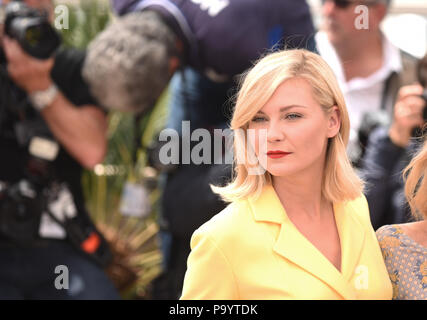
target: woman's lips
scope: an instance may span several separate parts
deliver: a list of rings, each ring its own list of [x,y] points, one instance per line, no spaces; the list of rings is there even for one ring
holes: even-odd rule
[[[267,151],[267,156],[273,159],[281,158],[285,156],[290,154],[290,153],[282,151],[269,151],[268,153]]]

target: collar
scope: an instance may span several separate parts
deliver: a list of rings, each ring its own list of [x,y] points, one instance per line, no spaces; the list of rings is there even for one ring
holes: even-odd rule
[[[400,51],[396,46],[395,47],[383,33],[382,37],[383,52],[384,58],[382,67],[367,77],[363,78],[362,77],[354,78],[347,82],[345,79],[342,66],[335,49],[331,44],[328,39],[326,32],[320,31],[315,35],[318,50],[323,59],[328,63],[334,72],[344,93],[355,90],[359,90],[371,87],[376,84],[385,80],[393,72],[400,73],[403,69]]]
[[[253,215],[255,221],[260,222],[271,222],[279,224],[284,223],[287,217],[285,210],[280,201],[272,185],[271,184],[264,186],[264,187],[258,198],[253,196],[248,199],[248,201],[251,207]]]
[[[337,270],[327,258],[308,240],[299,231],[287,216],[285,209],[281,203],[272,185],[267,185],[263,190],[258,198],[250,197],[248,201],[254,220],[259,223],[269,222],[280,225],[280,231],[273,248],[277,254],[304,269],[325,283],[329,286],[345,299],[355,299],[356,295],[355,290],[351,281],[359,261],[364,244],[366,231],[357,216],[366,213],[367,208],[366,201],[363,197],[351,201],[333,204],[334,214],[340,238],[341,248],[341,272]]]

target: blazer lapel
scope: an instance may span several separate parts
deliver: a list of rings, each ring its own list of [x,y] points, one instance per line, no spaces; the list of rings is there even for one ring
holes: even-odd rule
[[[355,293],[352,284],[349,282],[352,277],[355,266],[359,258],[364,239],[364,232],[357,220],[351,217],[353,213],[347,206],[340,204],[334,205],[335,217],[340,237],[342,261],[341,266],[341,274],[324,255],[309,241],[302,235],[289,219],[279,199],[272,186],[266,186],[261,194],[259,198],[249,200],[253,213],[254,219],[259,222],[273,222],[281,225],[279,236],[276,240],[273,249],[276,253],[294,263],[324,282],[345,299],[355,299]]]
[[[353,278],[355,270],[360,260],[366,237],[366,231],[357,217],[364,213],[360,211],[369,210],[366,208],[360,207],[354,204],[359,202],[353,201],[334,204],[335,217],[338,228],[341,243],[342,267],[341,267],[343,276],[349,281]]]

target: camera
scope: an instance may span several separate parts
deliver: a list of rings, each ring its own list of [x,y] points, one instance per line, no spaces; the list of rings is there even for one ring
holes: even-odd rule
[[[53,54],[61,44],[61,40],[59,35],[50,24],[47,13],[29,7],[24,3],[18,0],[14,0],[5,7],[5,21],[4,26],[5,34],[18,41],[19,44],[25,52],[34,57],[42,60],[47,59],[53,55]]]

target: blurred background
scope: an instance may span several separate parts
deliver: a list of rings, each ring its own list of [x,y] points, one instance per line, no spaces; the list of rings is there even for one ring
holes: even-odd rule
[[[115,256],[115,262],[108,272],[125,299],[149,299],[150,282],[159,274],[161,267],[161,256],[158,246],[156,217],[158,213],[159,192],[157,188],[157,171],[147,166],[146,148],[150,145],[157,133],[163,128],[167,114],[166,103],[168,96],[167,89],[155,108],[148,114],[138,119],[129,114],[114,112],[109,113],[109,138],[108,153],[103,163],[97,165],[93,171],[86,171],[82,180],[86,197],[86,204],[95,222],[112,246]],[[421,58],[427,50],[427,0],[393,0],[390,13],[383,23],[383,29],[393,44],[416,57]],[[66,46],[85,48],[92,39],[114,19],[111,13],[108,0],[57,0],[56,4],[65,4],[69,11],[69,29],[61,30]],[[120,209],[123,187],[127,181],[142,182],[149,191],[147,211],[140,214],[123,214]],[[320,27],[321,17],[320,8],[321,0],[308,0],[311,7],[315,26]]]
[[[393,44],[405,51],[418,58],[422,58],[427,50],[427,0],[392,0],[390,10],[386,18],[384,19],[382,28],[384,32]],[[321,0],[309,0],[307,1],[310,5],[315,26],[319,29],[321,22],[321,14],[320,10],[321,4]],[[409,33],[411,36],[407,36]]]

